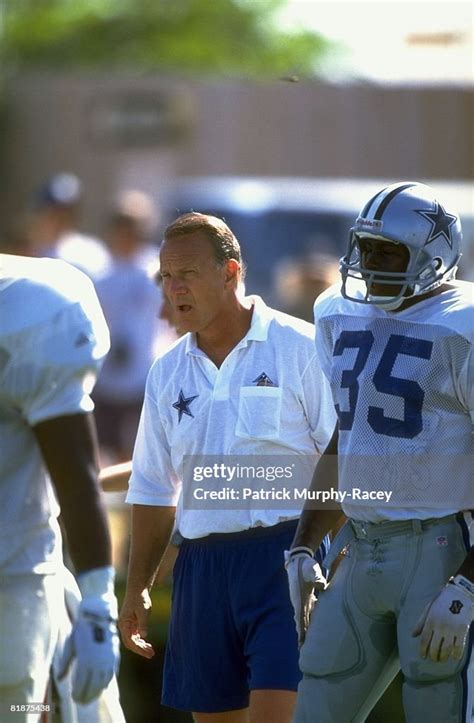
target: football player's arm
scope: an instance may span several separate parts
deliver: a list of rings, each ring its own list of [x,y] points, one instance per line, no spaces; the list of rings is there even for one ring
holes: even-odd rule
[[[76,569],[77,579],[82,597],[72,631],[65,643],[57,674],[59,679],[67,674],[72,661],[76,660],[72,677],[72,696],[75,701],[86,704],[95,699],[108,684],[119,668],[119,642],[116,625],[117,604],[114,592],[114,572],[111,562],[111,544],[107,520],[98,482],[97,441],[94,420],[89,412],[49,418],[32,426],[59,501],[70,554]]]
[[[32,427],[56,491],[61,510],[61,515],[66,532],[68,548],[77,574],[93,569],[111,565],[111,543],[106,514],[98,481],[98,451],[96,430],[93,416],[89,413],[80,413],[54,418],[40,422]]]
[[[312,383],[305,388],[305,396],[309,400],[307,412],[308,418],[314,415],[314,409],[318,410],[319,421],[314,430],[313,437],[318,449],[325,449],[316,466],[310,487],[310,491],[321,490],[331,491],[338,488],[337,456],[338,452],[338,423],[328,379],[330,378],[332,363],[332,345],[323,333],[320,321],[323,315],[327,297],[332,294],[329,289],[317,297],[314,306],[315,347],[316,353],[315,358],[303,375],[303,384],[307,376]],[[314,551],[318,548],[326,534],[331,530],[336,530],[345,522],[341,508],[334,509],[334,505],[318,509],[312,509],[311,494],[308,498],[303,509],[293,543],[292,548],[299,546],[310,548]],[[328,442],[327,426],[332,423],[333,433]]]
[[[134,504],[132,508],[132,525],[130,558],[126,593],[119,619],[119,627],[125,647],[146,658],[154,657],[154,651],[152,645],[146,641],[148,622],[151,606],[150,592],[157,575],[158,569],[167,549],[175,519],[176,507],[171,507]]]
[[[308,498],[303,509],[291,548],[300,547],[310,548],[313,552],[318,548],[326,534],[337,525],[343,513],[339,506],[321,507],[314,510],[314,504],[311,500],[311,494]],[[338,452],[338,429],[337,424],[328,445],[318,461],[311,481],[310,491],[333,490],[338,488],[337,456]]]
[[[333,403],[330,386],[324,374],[318,356],[314,356],[302,375],[302,382],[304,391],[303,400],[306,415],[309,421],[312,431],[311,433],[316,447],[319,453],[324,449],[326,454],[333,454],[336,462],[337,448],[337,417]],[[337,482],[324,473],[325,481],[319,489],[330,489],[331,485],[337,488]],[[345,521],[345,517],[341,514],[340,519],[330,528],[333,538]],[[336,437],[333,436],[336,430]]]
[[[290,599],[293,606],[299,645],[303,644],[309,623],[310,614],[316,600],[316,594],[326,588],[327,584],[320,567],[314,560],[314,554],[324,537],[332,528],[336,527],[343,516],[340,508],[314,509],[308,499],[304,507],[290,551],[285,553],[285,565],[288,577]],[[318,461],[310,487],[311,491],[327,489],[337,489],[337,453],[338,431],[336,426],[332,437],[325,451]]]

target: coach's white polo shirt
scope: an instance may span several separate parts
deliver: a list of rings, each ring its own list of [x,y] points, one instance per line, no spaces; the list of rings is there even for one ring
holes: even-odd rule
[[[299,515],[303,502],[291,500],[285,510],[274,504],[240,504],[241,500],[224,500],[213,509],[196,509],[183,503],[187,490],[183,490],[183,471],[198,455],[201,461],[230,458],[235,465],[235,456],[255,464],[281,461],[286,466],[288,461],[312,458],[310,468],[327,444],[335,426],[335,416],[327,383],[316,360],[313,325],[267,307],[259,297],[250,297],[254,307],[250,329],[219,368],[199,349],[194,334],[187,334],[153,364],[148,377],[144,404],[133,459],[133,469],[127,501],[136,504],[178,507],[178,527],[183,537],[196,538],[216,532],[234,532],[261,525],[268,526]],[[265,480],[260,486],[264,489],[292,487],[291,480],[276,479],[273,484]],[[221,486],[239,491],[239,483],[234,479]],[[192,483],[206,490],[205,478],[202,484]],[[184,485],[190,484],[184,474]]]

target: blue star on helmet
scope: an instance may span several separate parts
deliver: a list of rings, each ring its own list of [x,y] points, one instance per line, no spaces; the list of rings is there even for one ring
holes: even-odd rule
[[[422,216],[431,223],[431,227],[429,235],[426,242],[428,244],[433,241],[439,236],[443,236],[451,249],[452,246],[451,226],[457,222],[457,216],[447,213],[444,209],[442,205],[435,201],[435,210],[416,210],[416,213]]]
[[[183,393],[182,389],[180,389],[178,400],[172,404],[172,407],[178,411],[178,424],[179,424],[184,413],[185,414],[193,418],[194,416],[189,408],[192,401],[194,401],[199,395],[192,396],[186,398]]]

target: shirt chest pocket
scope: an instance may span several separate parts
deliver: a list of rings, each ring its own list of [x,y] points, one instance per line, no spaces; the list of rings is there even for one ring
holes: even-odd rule
[[[277,387],[253,387],[241,387],[239,396],[238,417],[235,433],[237,437],[257,439],[274,439],[279,437],[282,400],[282,389]]]

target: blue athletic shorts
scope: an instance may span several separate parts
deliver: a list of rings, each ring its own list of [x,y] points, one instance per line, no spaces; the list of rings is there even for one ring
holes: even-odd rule
[[[174,568],[172,607],[164,669],[162,703],[167,706],[187,711],[212,713],[244,708],[249,705],[249,691],[255,689],[296,690],[301,676],[298,665],[298,647],[292,607],[289,597],[287,578],[283,563],[283,551],[290,547],[298,521],[289,521],[270,527],[259,527],[238,533],[216,534],[195,540],[184,539]],[[328,544],[326,539],[322,549],[326,553]],[[321,560],[321,548],[316,557]]]

